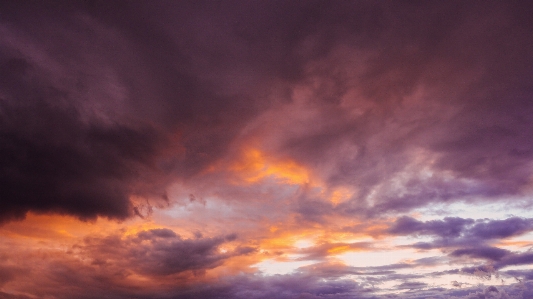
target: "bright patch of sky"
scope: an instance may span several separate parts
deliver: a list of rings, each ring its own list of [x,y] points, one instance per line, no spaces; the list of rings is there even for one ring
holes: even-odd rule
[[[301,267],[310,265],[315,262],[309,261],[286,261],[282,262],[271,259],[260,262],[255,265],[262,273],[267,275],[286,274],[292,273],[296,270]]]
[[[417,210],[415,213],[418,220],[423,221],[441,219],[445,217],[453,217],[477,219],[482,219],[486,218],[491,219],[506,219],[512,217],[517,217],[528,218],[532,217],[531,210],[525,209],[518,204],[510,204],[508,199],[504,202],[484,203],[480,201],[473,201],[472,204],[463,202],[437,204]]]
[[[420,252],[410,249],[405,249],[403,250],[385,251],[349,252],[334,256],[335,258],[340,260],[347,265],[355,267],[367,267],[384,266],[399,263],[408,262],[417,259],[435,256],[435,252],[430,251]]]

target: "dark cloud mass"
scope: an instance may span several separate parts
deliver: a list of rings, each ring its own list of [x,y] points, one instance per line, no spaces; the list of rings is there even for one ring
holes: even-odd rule
[[[122,125],[107,127],[97,124],[83,124],[77,118],[78,113],[73,109],[54,108],[52,103],[47,103],[37,99],[35,104],[29,103],[20,104],[15,107],[7,105],[2,106],[1,144],[0,149],[2,166],[0,192],[2,200],[2,219],[23,217],[26,211],[71,213],[82,218],[94,218],[97,214],[117,218],[124,218],[132,214],[128,194],[134,193],[136,188],[133,184],[143,176],[140,172],[153,172],[155,167],[152,155],[155,153],[159,138],[154,129],[148,126],[133,128]]]
[[[532,297],[531,253],[533,220],[527,213],[532,208],[533,148],[533,4],[526,1],[218,1],[42,1],[0,1],[0,298],[326,298],[527,299]],[[461,274],[471,279],[505,278],[507,282],[483,287],[461,281]]]
[[[244,121],[253,115],[255,104],[244,95],[232,95],[216,94],[207,79],[198,78],[187,64],[179,47],[146,24],[130,28],[137,13],[119,18],[108,14],[132,8],[110,5],[111,11],[92,10],[100,5],[96,2],[84,5],[23,2],[21,6],[7,4],[4,13],[0,83],[1,87],[2,215],[2,219],[21,218],[28,211],[70,213],[86,219],[100,215],[115,218],[124,218],[133,214],[129,196],[136,194],[159,196],[164,193],[165,176],[191,175],[222,154],[226,145]]]
[[[284,3],[245,3],[162,2],[152,6],[145,2],[124,3],[88,2],[27,2],[3,4],[1,78],[3,158],[3,219],[22,217],[27,210],[63,212],[89,219],[98,215],[120,218],[132,215],[129,199],[142,179],[148,193],[164,193],[165,181],[156,186],[152,178],[190,176],[223,156],[248,121],[273,105],[294,100],[293,84],[308,89],[317,117],[301,121],[325,125],[308,127],[306,134],[277,136],[279,149],[308,165],[326,164],[339,166],[323,174],[331,182],[356,185],[363,191],[344,211],[367,209],[372,213],[409,209],[433,201],[447,201],[481,194],[489,197],[508,193],[515,194],[528,182],[530,150],[530,113],[531,31],[524,13],[532,8],[496,3],[433,2],[401,5],[393,2],[340,2],[333,6],[320,1]],[[421,185],[400,196],[396,190],[381,190],[380,185],[405,170],[413,147],[436,153],[435,170],[453,171],[459,180],[446,182],[437,176],[426,182],[414,177],[407,184]],[[380,199],[366,208],[360,201],[377,188]],[[349,146],[355,151],[348,156],[334,150]],[[414,103],[409,99],[425,102],[403,111]],[[161,152],[172,153],[160,162]],[[458,178],[470,179],[467,185]],[[83,175],[73,173],[84,168]]]

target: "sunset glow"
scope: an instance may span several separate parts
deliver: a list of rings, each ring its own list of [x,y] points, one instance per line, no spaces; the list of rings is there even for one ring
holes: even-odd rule
[[[525,1],[232,1],[141,1],[39,1],[19,0],[0,3],[0,299],[458,299],[533,299],[533,5]]]

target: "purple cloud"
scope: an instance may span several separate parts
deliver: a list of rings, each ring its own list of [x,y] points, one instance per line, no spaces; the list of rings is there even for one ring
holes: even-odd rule
[[[461,203],[470,209],[497,201],[505,207],[530,208],[533,152],[532,25],[533,5],[527,2],[445,1],[408,2],[376,1],[214,1],[22,1],[0,2],[0,238],[0,298],[51,297],[60,298],[387,298],[533,298],[530,272],[510,268],[533,263],[530,251],[519,252],[495,243],[533,231],[533,218],[512,217],[501,220],[451,217],[423,222],[407,216],[430,207]],[[68,234],[62,228],[50,229],[58,239],[34,240],[10,221],[23,219],[28,213],[73,216],[84,221],[105,217],[120,222],[136,216],[156,225],[200,229],[190,240],[165,227],[129,235],[87,236],[90,230]],[[376,244],[392,236],[429,237],[398,249],[441,249],[444,256],[372,267],[352,267],[335,264],[330,250],[336,246],[367,250],[379,247],[353,239],[370,235]],[[302,234],[336,238],[299,251],[301,260],[321,262],[285,275],[263,276],[255,267],[264,244],[290,244]],[[519,286],[459,289],[432,288],[427,279],[462,273],[487,278],[498,272],[521,275]],[[264,170],[271,177],[248,181],[238,175],[246,171],[234,166],[245,148],[255,148],[271,161],[291,161],[275,168],[258,161],[246,161],[244,168]],[[466,260],[464,268],[425,274],[405,271]],[[294,184],[272,179],[296,166],[308,177]],[[375,291],[384,281],[393,281],[396,288],[384,295]],[[147,285],[127,284],[128,277],[149,277]],[[242,242],[234,235],[225,235],[224,228],[250,239]],[[232,258],[246,260],[243,265],[227,265]],[[146,216],[153,212],[164,216],[156,220]],[[383,230],[386,219],[398,219]],[[334,200],[330,195],[345,189]]]
[[[412,245],[418,248],[447,247],[449,246],[482,245],[487,242],[494,240],[507,238],[524,234],[533,230],[533,219],[527,218],[512,217],[504,220],[493,220],[483,219],[477,220],[452,217],[447,217],[442,220],[432,220],[424,222],[407,216],[402,216],[396,220],[392,226],[385,232],[395,235],[431,236],[435,238],[433,242],[419,242]],[[486,247],[484,249],[480,248],[479,250],[493,250]]]
[[[466,256],[474,258],[481,258],[490,260],[494,261],[498,261],[511,253],[509,250],[502,249],[494,247],[476,247],[474,248],[466,248],[454,250],[450,255],[455,257]]]
[[[75,249],[89,255],[94,261],[93,263],[104,270],[107,268],[116,269],[123,267],[142,274],[160,276],[165,276],[190,271],[197,273],[220,266],[227,259],[233,256],[249,254],[256,249],[249,247],[237,247],[234,251],[222,253],[218,247],[237,238],[234,234],[223,237],[188,239],[183,239],[171,230],[167,229],[153,229],[146,231],[141,231],[134,236],[124,239],[119,236],[111,236],[103,238],[86,238],[84,244],[76,245]]]

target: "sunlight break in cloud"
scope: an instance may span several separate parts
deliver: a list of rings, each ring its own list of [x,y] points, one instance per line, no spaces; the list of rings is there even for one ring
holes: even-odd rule
[[[57,298],[294,299],[298,298],[499,299],[533,299],[533,172],[532,5],[524,1],[426,1],[422,2],[362,1],[39,1],[20,0],[0,3],[0,299]]]

